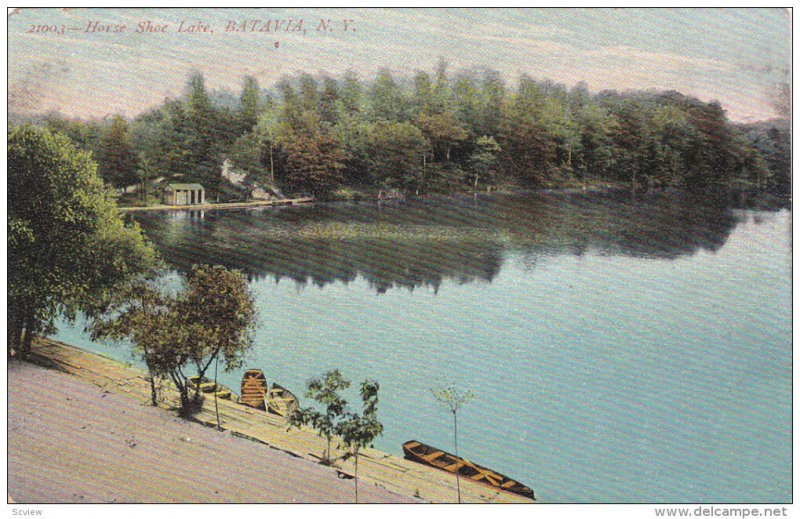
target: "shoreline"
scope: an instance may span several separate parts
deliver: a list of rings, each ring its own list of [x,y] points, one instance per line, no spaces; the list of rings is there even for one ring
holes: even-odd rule
[[[173,205],[159,204],[151,206],[118,206],[118,211],[125,213],[154,211],[152,212],[183,211],[206,211],[286,206],[291,205],[327,203],[356,202],[394,202],[399,200],[420,199],[435,197],[452,198],[470,196],[478,197],[535,193],[550,195],[555,194],[595,194],[606,193],[628,189],[624,186],[607,183],[597,183],[578,187],[573,186],[551,187],[532,189],[497,189],[489,191],[470,191],[446,193],[432,193],[417,195],[380,197],[374,196],[336,197],[328,199],[321,199],[310,197],[291,198],[270,200],[257,200],[242,202],[209,203],[190,205]]]
[[[29,363],[65,373],[74,381],[101,388],[103,393],[113,393],[115,397],[132,400],[141,412],[156,412],[172,421],[190,427],[199,424],[218,435],[213,399],[207,399],[202,410],[187,421],[177,418],[177,392],[166,387],[162,389],[162,400],[157,408],[150,405],[150,390],[145,373],[104,356],[92,353],[70,345],[49,339],[37,339],[34,344]],[[268,451],[278,451],[287,458],[295,458],[296,463],[310,463],[332,477],[343,481],[347,489],[352,491],[353,458],[342,461],[345,452],[334,443],[332,447],[332,457],[339,458],[332,467],[324,467],[318,463],[326,441],[314,431],[307,428],[289,430],[285,419],[227,400],[218,400],[221,431],[237,440],[246,439],[261,447],[269,447]],[[377,502],[411,502],[454,503],[456,495],[456,481],[451,474],[411,461],[373,449],[363,449],[359,461],[359,490],[373,487],[377,490],[391,493],[382,496],[397,495],[397,500]],[[462,501],[466,503],[534,503],[529,499],[461,478]],[[17,402],[9,398],[10,406],[22,406],[32,415],[27,402]],[[308,478],[302,481],[313,489],[317,483],[314,478]],[[57,429],[59,424],[48,423],[48,430]],[[209,502],[216,502],[215,498],[209,496]],[[48,421],[48,417],[43,415],[42,420]],[[320,497],[311,495],[313,501]]]
[[[237,209],[256,207],[263,207],[305,204],[315,202],[315,198],[307,197],[302,198],[271,200],[256,200],[248,202],[235,202],[227,203],[184,205],[168,205],[162,204],[151,206],[143,206],[117,207],[122,212],[161,211],[195,211],[214,210]]]

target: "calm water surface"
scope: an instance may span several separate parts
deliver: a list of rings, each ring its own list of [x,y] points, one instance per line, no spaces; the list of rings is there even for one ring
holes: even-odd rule
[[[719,208],[678,196],[647,198],[542,194],[472,199],[428,199],[388,204],[355,203],[226,212],[141,214],[135,217],[177,272],[197,263],[218,263],[247,272],[261,312],[256,344],[246,363],[301,395],[306,380],[334,367],[356,382],[375,377],[381,384],[380,415],[386,430],[375,447],[402,456],[401,443],[414,438],[444,448],[452,448],[452,416],[434,401],[429,389],[449,382],[472,390],[476,396],[459,414],[460,453],[530,485],[544,502],[791,502],[791,212]],[[128,361],[126,346],[91,344],[78,326],[62,328],[57,337]],[[241,370],[220,377],[224,384],[238,389]]]

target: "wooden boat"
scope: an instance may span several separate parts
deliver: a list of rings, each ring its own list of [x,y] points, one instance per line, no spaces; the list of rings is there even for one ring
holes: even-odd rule
[[[267,381],[261,369],[249,369],[244,372],[241,384],[241,394],[240,399],[243,404],[259,409],[266,410]]]
[[[232,395],[231,391],[223,386],[216,384],[212,381],[204,377],[200,383],[200,391],[205,394],[213,397],[216,392],[216,398],[223,399],[230,399]],[[187,382],[190,389],[196,391],[197,385],[199,378],[198,376],[191,376],[187,378]]]
[[[535,500],[534,491],[528,487],[506,476],[497,473],[487,468],[428,445],[415,441],[408,441],[402,445],[405,456],[408,459],[452,473],[458,473],[460,477],[488,485],[496,489],[514,493]]]
[[[269,391],[267,403],[268,411],[286,418],[290,417],[295,411],[299,409],[299,400],[292,392],[274,382],[272,387]]]

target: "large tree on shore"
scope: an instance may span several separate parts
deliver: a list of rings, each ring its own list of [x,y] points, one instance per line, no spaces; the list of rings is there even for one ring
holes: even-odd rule
[[[241,272],[228,270],[221,266],[195,266],[188,276],[185,288],[179,296],[175,307],[174,326],[183,328],[186,332],[183,340],[188,352],[188,359],[195,366],[198,378],[202,379],[212,363],[222,360],[223,368],[227,371],[240,367],[242,358],[252,345],[252,335],[256,321],[255,303],[244,276]],[[172,376],[173,380],[185,396],[182,377]]]
[[[240,366],[242,358],[252,345],[252,334],[256,318],[255,304],[243,274],[218,266],[203,266],[193,266],[182,289],[176,293],[170,293],[160,288],[153,280],[139,279],[120,288],[112,303],[92,325],[92,338],[131,341],[136,351],[146,363],[150,374],[152,403],[157,404],[156,379],[171,379],[180,394],[180,415],[189,416],[200,401],[200,384],[196,384],[194,398],[190,393],[191,387],[187,380],[189,367],[194,366],[200,381],[212,364],[221,360],[223,369],[227,371]]]
[[[34,335],[51,331],[54,319],[59,313],[72,320],[78,311],[94,314],[103,306],[118,284],[154,268],[158,264],[157,254],[136,225],[126,225],[116,208],[110,192],[96,173],[97,166],[87,153],[76,150],[64,135],[53,135],[48,131],[25,126],[12,129],[8,137],[8,353],[27,355]]]

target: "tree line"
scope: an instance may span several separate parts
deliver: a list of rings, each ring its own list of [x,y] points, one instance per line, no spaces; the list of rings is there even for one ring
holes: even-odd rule
[[[347,189],[390,190],[410,194],[488,189],[505,185],[529,188],[576,186],[605,182],[649,188],[709,189],[734,186],[786,193],[789,185],[790,137],[785,121],[745,125],[731,124],[719,102],[704,102],[677,92],[590,92],[583,82],[571,87],[522,75],[512,88],[493,70],[463,70],[452,73],[443,59],[432,72],[419,71],[410,78],[397,78],[386,68],[366,82],[349,70],[338,78],[305,74],[282,78],[272,90],[262,89],[254,77],[245,77],[240,95],[209,90],[201,73],[190,75],[183,94],[129,120],[119,115],[101,120],[81,121],[50,113],[41,122],[52,130],[66,133],[80,148],[93,151],[101,177],[117,188],[140,184],[142,197],[156,178],[201,182],[214,200],[244,199],[256,188],[276,192],[324,197]],[[221,175],[224,161],[244,178],[243,185],[234,184]]]

